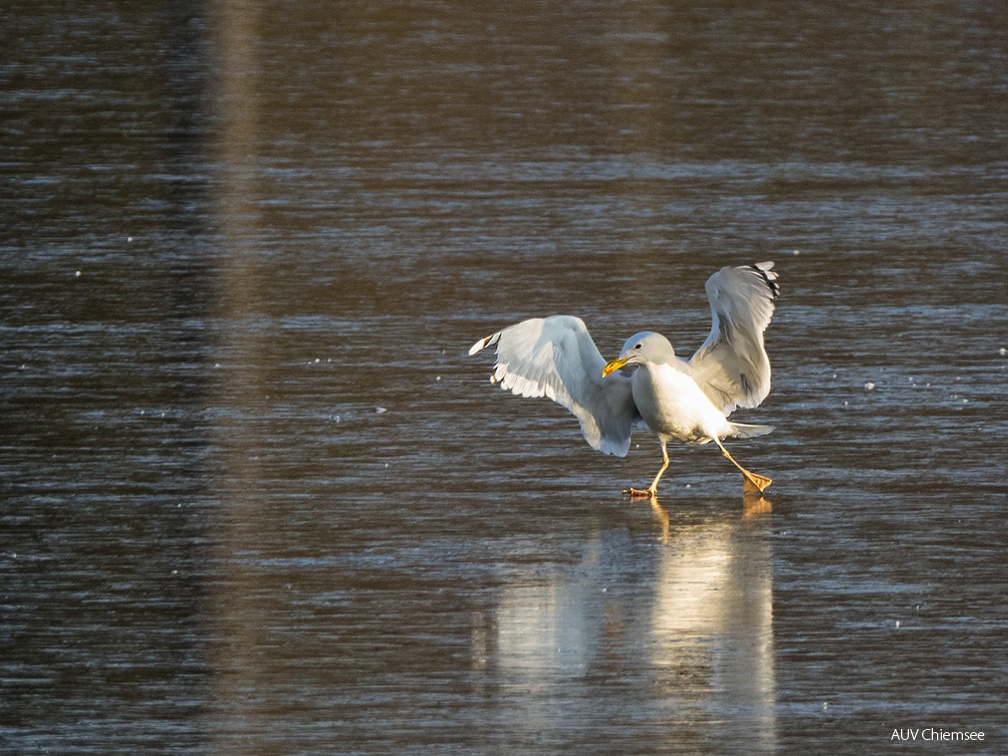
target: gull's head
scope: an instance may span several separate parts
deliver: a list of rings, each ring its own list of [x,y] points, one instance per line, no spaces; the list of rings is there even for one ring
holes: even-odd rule
[[[670,363],[675,355],[671,343],[661,334],[648,331],[638,333],[627,340],[619,357],[609,362],[602,371],[604,377],[625,366],[634,366],[649,363],[659,364]]]

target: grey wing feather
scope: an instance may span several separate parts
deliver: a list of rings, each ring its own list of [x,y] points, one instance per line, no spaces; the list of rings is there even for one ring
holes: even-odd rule
[[[763,334],[770,322],[775,307],[774,302],[779,295],[778,275],[772,271],[773,262],[762,262],[754,265],[722,268],[708,279],[705,286],[712,313],[712,328],[709,336],[689,361],[694,379],[710,400],[728,416],[737,406],[749,408],[757,407],[769,393],[771,382],[770,362],[765,350]]]
[[[632,428],[637,412],[632,396],[630,377],[617,372],[603,379],[602,371],[606,363],[580,318],[569,316],[552,316],[523,321],[476,342],[469,350],[470,356],[489,346],[496,345],[496,362],[491,380],[512,393],[526,397],[546,397],[568,409],[578,418],[584,437],[592,447],[607,454],[625,456],[628,450]]]

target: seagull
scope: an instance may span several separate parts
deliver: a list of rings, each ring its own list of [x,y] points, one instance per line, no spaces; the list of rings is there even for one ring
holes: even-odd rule
[[[549,398],[576,415],[586,441],[597,451],[622,457],[628,453],[633,426],[641,420],[658,437],[664,463],[647,489],[628,488],[623,491],[633,497],[657,498],[657,486],[669,464],[667,444],[672,441],[699,444],[715,443],[723,455],[742,473],[745,493],[762,494],[773,480],[743,468],[725,448],[724,439],[758,437],[773,431],[771,426],[733,422],[726,419],[737,407],[757,408],[770,392],[771,370],[763,335],[771,320],[780,291],[773,262],[724,267],[710,276],[705,285],[712,315],[711,334],[688,360],[678,357],[667,337],[649,330],[630,336],[618,357],[606,363],[582,319],[564,314],[525,320],[477,341],[469,350],[470,356],[495,345],[496,359],[490,381],[519,396]]]

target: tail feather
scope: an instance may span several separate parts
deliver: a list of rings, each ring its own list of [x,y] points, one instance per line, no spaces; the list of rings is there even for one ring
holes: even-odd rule
[[[768,434],[774,430],[774,426],[750,424],[731,422],[729,424],[731,429],[730,435],[737,438],[749,438],[756,437]]]

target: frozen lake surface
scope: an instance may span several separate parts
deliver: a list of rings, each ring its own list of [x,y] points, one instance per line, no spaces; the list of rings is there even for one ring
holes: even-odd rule
[[[432,2],[240,5],[208,15],[189,3],[156,10],[132,3],[23,7],[6,18],[0,209],[0,642],[0,750],[16,753],[425,753],[835,753],[881,751],[899,728],[985,733],[970,752],[1008,753],[1008,355],[1008,15],[996,4],[808,5],[789,13],[718,3],[687,11],[662,3],[530,2],[475,9]],[[526,316],[580,314],[608,359],[638,329],[660,330],[689,355],[710,329],[703,282],[718,266],[775,260],[783,293],[766,338],[775,386],[763,406],[732,418],[777,426],[774,434],[730,446],[742,463],[775,479],[765,506],[745,506],[739,477],[712,447],[673,447],[657,505],[623,498],[622,487],[649,483],[662,459],[654,437],[638,431],[626,460],[598,455],[583,442],[575,420],[550,402],[517,399],[489,385],[489,359],[465,356],[473,341]]]

